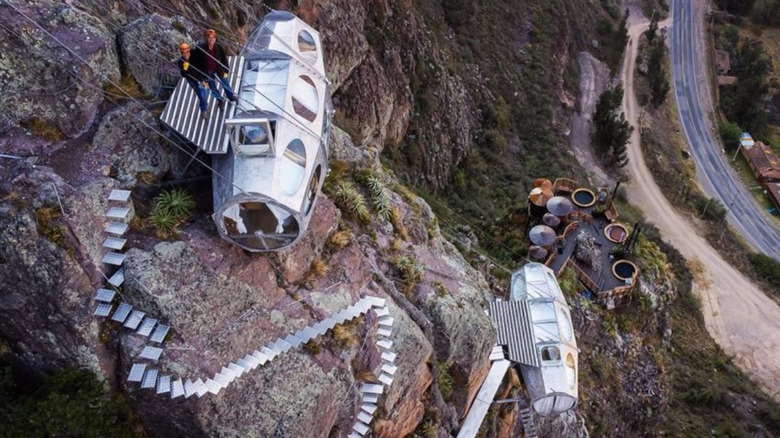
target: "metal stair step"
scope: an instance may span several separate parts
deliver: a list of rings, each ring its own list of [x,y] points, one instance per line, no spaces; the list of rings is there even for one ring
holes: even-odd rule
[[[317,323],[312,327],[319,335],[323,335],[336,324],[331,318],[327,318]]]
[[[393,376],[397,370],[398,367],[394,365],[389,363],[382,364],[381,371],[390,375]]]
[[[386,337],[387,338],[391,337],[392,332],[392,328],[386,328],[382,327],[377,330],[377,334],[380,336]]]
[[[300,346],[301,344],[305,342],[303,339],[299,338],[294,335],[288,335],[287,337],[282,340],[292,346],[292,348],[296,348]]]
[[[127,242],[127,239],[118,237],[109,237],[104,240],[102,247],[115,250],[121,250]]]
[[[127,202],[129,199],[131,192],[132,191],[126,190],[114,189],[110,192],[109,199],[111,201]]]
[[[220,383],[212,379],[208,379],[205,383],[206,389],[207,387],[207,392],[211,393],[215,395],[218,394],[223,387]]]
[[[389,315],[389,311],[387,307],[383,307],[379,308],[375,308],[374,311],[378,317],[388,316]]]
[[[392,376],[388,374],[384,373],[383,373],[379,376],[378,380],[388,386],[392,385],[393,380],[394,380]]]
[[[345,310],[342,310],[330,316],[330,319],[334,322],[334,326],[338,324],[340,324],[344,323],[347,319],[347,314]]]
[[[217,374],[220,374],[226,377],[231,381],[235,380],[235,379],[238,375],[236,372],[226,367],[222,367],[219,373]]]
[[[372,422],[373,417],[365,412],[359,412],[357,418],[357,419],[362,422],[366,424],[370,424],[371,420]]]
[[[172,382],[171,387],[171,398],[176,398],[184,395],[184,391],[182,379],[178,379],[178,380]]]
[[[141,389],[155,388],[157,381],[158,369],[150,369],[145,372],[143,379],[141,383]]]
[[[131,209],[127,207],[111,207],[106,214],[106,217],[114,219],[118,219],[125,220]]]
[[[194,386],[195,392],[196,394],[199,398],[203,396],[208,392],[208,388],[206,384],[199,378],[198,380],[194,382]]]
[[[278,338],[268,346],[268,347],[276,350],[280,352],[280,353],[290,351],[288,350],[292,347],[290,344],[279,338]]]
[[[127,230],[129,228],[129,224],[120,222],[111,222],[104,228],[104,232],[115,235],[120,236],[124,234]]]
[[[139,356],[139,357],[152,360],[157,361],[161,355],[163,351],[161,348],[146,345]]]
[[[247,370],[247,368],[243,367],[240,365],[236,363],[230,363],[227,368],[234,372],[237,378],[244,374]]]
[[[164,324],[160,324],[159,323],[150,337],[150,342],[162,343],[164,340],[170,329],[170,325]]]
[[[116,294],[114,290],[102,288],[99,288],[96,293],[94,300],[99,301],[106,303],[111,303]]]
[[[259,364],[259,362],[251,362],[246,359],[247,357],[251,357],[252,356],[248,355],[244,357],[246,358],[239,359],[237,360],[237,364],[242,367],[246,370],[252,370],[256,368]]]
[[[389,350],[392,348],[393,342],[389,340],[380,340],[376,342],[376,345],[385,350]]]
[[[109,252],[104,255],[102,259],[102,263],[117,266],[121,266],[126,258],[125,254],[113,252]]]
[[[397,356],[396,354],[390,351],[386,351],[381,354],[381,359],[391,363],[395,361],[395,359]]]
[[[126,303],[120,303],[113,315],[111,319],[112,320],[123,324],[132,309],[132,306]]]
[[[122,285],[124,281],[124,271],[121,267],[120,269],[116,271],[108,281],[109,283],[115,287],[118,287]]]
[[[362,298],[362,299],[368,302],[374,307],[384,307],[385,305],[386,300],[385,299],[373,296],[368,295]]]
[[[252,354],[252,356],[258,360],[259,365],[263,365],[270,360],[269,356],[264,352],[262,350],[260,351],[255,350]]]
[[[373,415],[377,408],[378,407],[374,404],[369,403],[365,403],[361,405],[361,410],[369,414],[369,415]]]
[[[220,373],[216,373],[213,379],[209,379],[217,383],[221,388],[225,388],[231,383],[232,379]]]
[[[104,303],[100,303],[96,308],[93,315],[101,317],[106,317],[111,313],[113,306],[112,304]]]
[[[280,354],[280,352],[278,349],[274,349],[267,347],[261,347],[261,352],[266,355],[269,359],[269,361],[274,359],[274,358]]]
[[[360,434],[361,436],[365,436],[368,432],[370,429],[367,425],[363,423],[358,421],[353,426],[353,430],[354,430]]]
[[[195,387],[194,383],[190,380],[188,379],[183,385],[184,394],[183,394],[185,398],[188,398],[194,394],[195,394]]]
[[[296,333],[295,336],[303,340],[304,344],[305,343],[318,336],[319,336],[319,334],[316,330],[311,327],[308,327],[308,326]]]
[[[368,403],[375,404],[378,402],[379,396],[378,394],[363,393],[362,402],[364,403]]]
[[[168,375],[160,376],[157,385],[156,390],[156,394],[161,394],[168,393],[171,389],[171,384],[170,379],[172,378]]]
[[[384,388],[382,385],[376,384],[367,383],[363,383],[360,388],[360,392],[367,393],[382,394],[384,390]]]
[[[129,316],[126,320],[123,325],[131,330],[136,330],[146,314],[142,311],[138,310],[133,310]]]
[[[390,327],[392,326],[394,322],[394,318],[387,316],[379,319],[379,325],[383,326]]]
[[[128,382],[140,382],[142,381],[146,366],[146,364],[140,363],[136,363],[132,365],[132,366],[127,379]]]
[[[144,318],[137,330],[136,333],[147,338],[157,323],[157,319],[153,318],[147,318]]]
[[[501,346],[495,346],[492,350],[488,360],[493,361],[505,359],[505,357],[503,349]]]

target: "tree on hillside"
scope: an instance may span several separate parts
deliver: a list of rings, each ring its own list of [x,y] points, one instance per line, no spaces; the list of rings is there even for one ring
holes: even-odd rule
[[[624,115],[620,110],[624,92],[623,87],[619,85],[615,88],[606,90],[600,97],[593,119],[595,129],[592,139],[604,162],[611,166],[622,167],[626,165],[628,161],[626,154],[626,147],[634,128],[629,124]]]
[[[627,8],[620,23],[613,33],[610,43],[610,47],[607,62],[612,72],[616,73],[619,69],[628,40],[628,30],[627,23],[629,16],[629,11]]]
[[[767,0],[755,6],[752,16],[757,23],[769,26],[776,26],[780,21],[780,0]]]
[[[646,33],[647,40],[652,43],[657,35],[659,18],[656,10],[653,11],[650,24],[648,29]]]
[[[647,76],[651,91],[651,102],[654,107],[657,107],[664,102],[670,89],[670,85],[667,77],[667,73],[664,67],[664,61],[666,58],[666,48],[663,40],[658,39],[651,45]]]
[[[755,0],[716,0],[715,3],[717,4],[718,8],[723,9],[732,14],[740,15],[744,15],[750,12]]]
[[[721,94],[721,107],[729,120],[736,123],[758,137],[765,135],[768,122],[768,116],[764,101],[769,89],[767,82],[767,78],[771,71],[771,64],[765,54],[761,44],[750,42],[742,42],[733,61],[732,71],[738,79],[735,85],[723,87]]]
[[[723,143],[724,147],[729,150],[733,150],[739,146],[742,130],[736,123],[730,122],[720,122],[718,125],[719,130],[719,134]]]

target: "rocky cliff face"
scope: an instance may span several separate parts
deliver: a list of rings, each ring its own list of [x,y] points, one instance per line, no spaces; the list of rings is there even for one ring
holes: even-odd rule
[[[386,183],[395,214],[393,222],[376,217],[368,226],[355,221],[323,195],[305,239],[291,251],[270,256],[244,253],[220,240],[206,214],[195,216],[173,240],[159,241],[144,222],[153,183],[167,176],[182,154],[160,135],[152,112],[111,86],[137,83],[142,97],[156,93],[158,65],[171,58],[177,41],[197,33],[198,21],[209,3],[180,10],[184,16],[173,15],[177,4],[162,4],[152,12],[141,2],[42,3],[0,8],[0,21],[13,32],[1,43],[0,74],[11,96],[3,128],[2,153],[36,158],[7,161],[0,169],[0,227],[0,334],[10,346],[10,352],[36,370],[68,366],[89,368],[113,387],[126,392],[151,436],[337,436],[349,430],[359,407],[358,383],[379,374],[379,352],[374,342],[378,322],[370,315],[349,326],[340,340],[329,334],[249,374],[215,397],[170,400],[125,380],[144,343],[125,329],[92,316],[94,291],[104,284],[101,261],[107,195],[113,187],[134,190],[139,215],[130,229],[122,299],[173,326],[158,366],[165,372],[192,379],[213,375],[222,366],[271,341],[317,322],[367,294],[387,298],[396,323],[394,339],[398,370],[374,423],[378,436],[404,436],[414,431],[426,414],[440,419],[442,432],[456,427],[487,369],[487,355],[495,339],[483,309],[488,298],[486,282],[439,233],[434,216],[424,201],[401,189],[380,167],[377,154],[365,148],[400,141],[408,127],[412,104],[402,57],[412,56],[393,47],[380,59],[369,47],[366,23],[383,14],[396,32],[409,25],[409,42],[425,40],[424,26],[402,12],[411,5],[301,4],[301,14],[321,27],[330,51],[329,74],[337,91],[336,101],[353,136],[334,132],[333,160],[348,163],[349,169],[371,172]],[[445,123],[456,125],[469,112],[463,88],[447,79],[441,84],[452,104],[465,107]],[[415,284],[402,280],[396,264],[400,255],[416,261],[425,271]],[[444,141],[431,174],[442,172],[459,148]],[[443,398],[435,381],[445,377],[454,381],[454,395]],[[248,17],[226,14],[224,22],[234,25]],[[350,236],[345,244],[330,242],[336,232]],[[327,266],[326,273],[311,268],[315,259]],[[46,99],[30,99],[30,93],[49,93]],[[57,46],[48,31],[73,51]],[[420,50],[433,53],[429,39]],[[465,142],[461,132],[449,142]]]

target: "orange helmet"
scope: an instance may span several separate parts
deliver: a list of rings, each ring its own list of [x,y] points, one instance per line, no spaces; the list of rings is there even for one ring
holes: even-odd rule
[[[204,31],[204,37],[209,38],[207,37],[212,36],[216,37],[217,35],[216,31],[212,29],[208,29]]]
[[[185,52],[190,50],[190,46],[187,43],[183,42],[179,44],[179,51],[181,52]]]

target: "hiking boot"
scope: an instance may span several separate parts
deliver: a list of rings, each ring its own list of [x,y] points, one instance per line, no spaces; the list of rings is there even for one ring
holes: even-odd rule
[[[206,120],[206,122],[209,118],[209,115],[207,111],[202,111],[200,114],[201,119]]]
[[[230,100],[230,101],[234,103],[235,103],[239,100],[238,99],[236,95],[234,95],[228,99]]]
[[[223,98],[218,101],[218,107],[219,107],[221,111],[222,109],[224,112],[225,108],[225,99]]]

